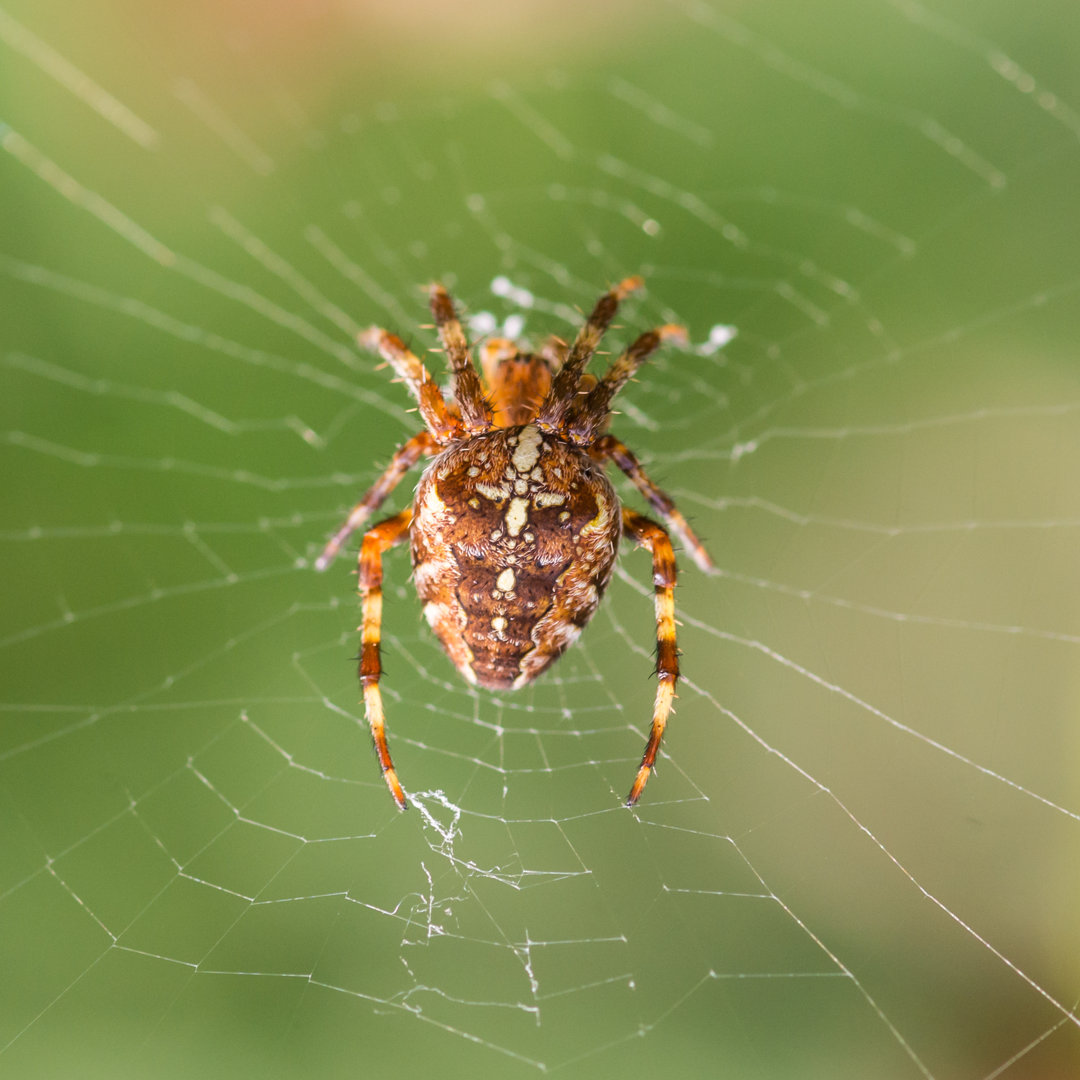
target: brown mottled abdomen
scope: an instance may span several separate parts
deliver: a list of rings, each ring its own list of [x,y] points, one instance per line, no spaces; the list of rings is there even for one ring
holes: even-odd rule
[[[612,572],[621,526],[616,496],[601,467],[567,443],[545,437],[534,425],[496,430],[445,450],[425,471],[418,486],[411,529],[411,545],[416,584],[428,620],[454,664],[469,681],[492,688],[519,687],[542,673],[574,640],[595,611]]]

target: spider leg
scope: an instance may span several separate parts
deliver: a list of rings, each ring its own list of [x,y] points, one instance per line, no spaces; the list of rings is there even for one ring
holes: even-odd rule
[[[373,326],[359,335],[358,341],[361,346],[379,353],[394,369],[400,379],[404,381],[418,403],[421,415],[430,433],[440,445],[444,445],[462,433],[462,421],[449,409],[437,384],[433,381],[420,360],[407,347],[399,337],[383,329]]]
[[[591,455],[601,461],[612,460],[630,480],[662,518],[667,528],[676,534],[698,567],[707,574],[715,569],[715,565],[701,541],[692,530],[669,496],[650,479],[631,450],[623,443],[612,435],[606,435],[597,440],[590,449]]]
[[[642,278],[634,276],[625,279],[600,297],[585,324],[580,330],[553,382],[535,420],[542,431],[560,432],[576,396],[579,380],[588,362],[595,352],[603,335],[612,322],[621,300],[643,286]]]
[[[397,450],[386,469],[376,482],[353,508],[346,519],[326,545],[314,565],[317,571],[324,571],[334,559],[351,534],[373,514],[396,487],[406,473],[424,454],[433,455],[439,450],[439,444],[430,432],[423,431],[410,439]]]
[[[453,392],[460,409],[466,432],[470,435],[490,429],[493,425],[493,416],[491,407],[485,396],[479,375],[470,357],[466,339],[449,294],[441,284],[433,284],[430,288],[430,306],[453,376]]]
[[[363,690],[365,712],[383,776],[399,809],[407,809],[408,804],[392,763],[386,739],[385,721],[379,682],[381,675],[380,647],[382,612],[382,553],[407,538],[413,514],[408,508],[376,525],[365,534],[359,558],[359,589],[362,600],[362,643],[359,667],[359,675]]]
[[[685,327],[670,324],[643,333],[613,362],[604,376],[573,411],[565,425],[567,436],[578,445],[587,445],[594,440],[608,418],[611,401],[642,365],[662,344],[674,341],[685,344],[687,340]]]
[[[679,670],[674,613],[674,589],[676,578],[674,554],[669,537],[663,527],[642,515],[624,508],[622,512],[622,521],[625,534],[650,551],[653,559],[657,645],[657,666],[658,684],[650,734],[636,777],[626,801],[626,806],[633,806],[640,796],[653,770],[668,718],[671,712]]]

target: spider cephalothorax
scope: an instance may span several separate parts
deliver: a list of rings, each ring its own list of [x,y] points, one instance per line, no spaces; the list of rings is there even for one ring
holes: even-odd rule
[[[435,456],[418,484],[413,505],[365,532],[359,558],[359,587],[363,602],[360,672],[366,713],[383,773],[398,806],[408,805],[388,752],[380,688],[380,659],[382,552],[409,538],[415,583],[426,617],[455,666],[469,682],[492,688],[517,688],[535,679],[571,644],[594,613],[612,573],[620,536],[625,534],[652,553],[655,591],[658,687],[650,735],[627,804],[636,803],[652,770],[673,700],[678,671],[673,595],[676,573],[672,545],[664,527],[621,505],[602,467],[612,460],[629,478],[707,572],[713,563],[669,497],[650,481],[629,449],[605,431],[612,398],[664,340],[685,341],[683,328],[671,325],[643,333],[598,380],[584,371],[624,296],[641,286],[640,278],[628,278],[603,295],[569,349],[556,340],[537,353],[521,352],[516,343],[502,339],[487,341],[482,351],[483,381],[474,366],[450,297],[440,284],[430,287],[430,304],[453,376],[449,402],[401,339],[377,327],[361,334],[360,342],[384,356],[417,399],[426,428],[399,448],[382,476],[360,501],[320,555],[315,567],[325,569],[354,529],[367,520],[421,456]]]

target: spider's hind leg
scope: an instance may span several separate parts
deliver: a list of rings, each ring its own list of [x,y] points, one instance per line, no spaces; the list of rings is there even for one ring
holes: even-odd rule
[[[359,588],[362,599],[362,639],[359,674],[363,690],[366,717],[384,778],[399,809],[406,810],[408,804],[392,762],[386,739],[385,720],[379,683],[381,676],[380,648],[382,613],[382,554],[408,537],[413,514],[410,508],[376,525],[364,535],[359,558]]]
[[[627,806],[633,806],[639,798],[654,768],[668,718],[672,710],[679,670],[674,611],[674,588],[676,581],[676,569],[673,550],[668,535],[662,526],[639,514],[624,508],[622,514],[624,533],[652,553],[657,645],[657,670],[658,684],[650,733],[634,782],[626,801]]]

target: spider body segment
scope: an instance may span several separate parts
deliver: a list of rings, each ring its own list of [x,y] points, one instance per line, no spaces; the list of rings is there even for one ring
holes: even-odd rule
[[[629,449],[605,432],[612,398],[662,342],[686,340],[682,327],[664,326],[640,335],[599,381],[584,370],[616,312],[620,300],[642,285],[639,278],[627,278],[602,296],[570,348],[555,340],[537,353],[522,352],[515,342],[495,338],[482,347],[483,380],[473,364],[450,297],[440,284],[430,287],[431,307],[453,377],[449,401],[401,339],[377,327],[363,333],[359,341],[386,358],[418,402],[426,428],[399,448],[383,475],[354,508],[315,563],[324,570],[354,530],[364,524],[421,456],[435,457],[422,474],[412,506],[366,531],[359,555],[359,587],[363,605],[362,644],[359,669],[368,720],[384,777],[399,808],[408,806],[388,750],[380,688],[382,552],[406,539],[410,542],[415,584],[426,618],[454,665],[468,682],[490,688],[521,688],[542,673],[572,644],[596,610],[613,571],[619,540],[624,534],[653,553],[658,685],[650,736],[626,804],[635,804],[653,769],[674,696],[678,673],[673,594],[677,569],[667,529],[621,505],[603,467],[610,460],[623,471],[677,535],[703,570],[713,569],[710,558],[669,497],[651,482]]]
[[[520,688],[540,674],[573,642],[596,609],[613,570],[621,528],[618,499],[602,469],[581,450],[530,425],[494,430],[445,450],[425,472],[417,489],[411,533],[415,584],[430,625],[466,681],[490,688]]]

